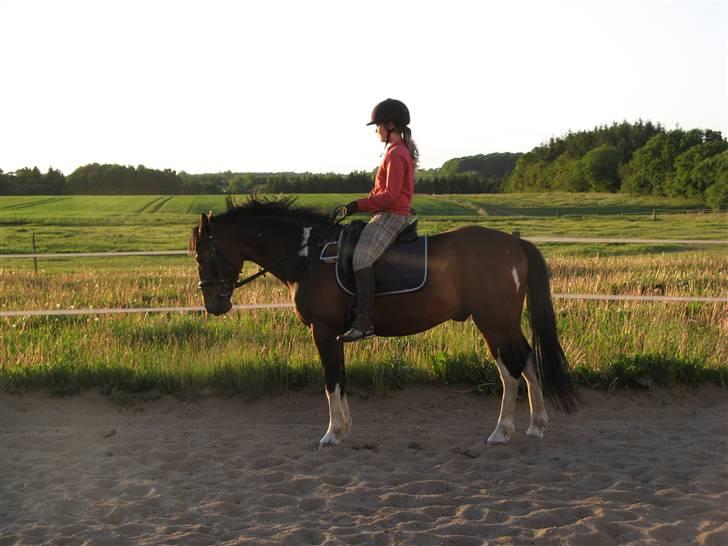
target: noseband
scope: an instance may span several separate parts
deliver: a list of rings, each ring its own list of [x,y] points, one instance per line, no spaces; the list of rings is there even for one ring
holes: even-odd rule
[[[210,245],[210,250],[214,272],[217,274],[218,279],[201,280],[198,284],[198,288],[203,290],[212,286],[221,286],[222,289],[219,295],[226,297],[231,297],[233,291],[237,284],[236,281],[225,280],[221,272],[220,263],[221,261],[234,272],[236,269],[225,256],[223,252],[218,249],[213,235],[211,232],[208,236],[208,241]]]

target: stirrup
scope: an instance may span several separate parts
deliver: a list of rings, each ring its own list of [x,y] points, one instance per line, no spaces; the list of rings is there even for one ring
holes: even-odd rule
[[[348,331],[340,335],[335,339],[340,342],[353,342],[368,339],[376,336],[373,326],[371,326],[364,331],[352,326]]]

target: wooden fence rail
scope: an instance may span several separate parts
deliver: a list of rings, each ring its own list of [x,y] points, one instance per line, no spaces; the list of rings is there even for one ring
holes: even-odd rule
[[[686,239],[649,239],[615,238],[569,237],[545,236],[532,236],[523,238],[536,243],[591,244],[663,244],[670,245],[674,244],[697,245],[728,245],[728,240]],[[188,254],[187,250],[170,250],[166,251],[130,251],[63,253],[24,253],[0,254],[0,260],[6,259],[37,258],[68,258],[91,257],[155,256],[176,255]]]
[[[84,315],[180,312],[204,312],[204,307],[179,307],[80,309],[21,310],[0,312],[0,317]],[[728,240],[645,239],[612,238],[558,237],[534,236],[527,239],[542,243],[590,244],[676,244],[699,245],[728,245]],[[728,297],[648,296],[638,295],[584,294],[552,294],[554,299],[605,301],[672,302],[728,303]],[[4,259],[106,257],[185,255],[188,252],[184,250],[173,250],[169,251],[130,251],[108,252],[52,253],[0,254],[0,261]],[[270,304],[236,305],[232,309],[240,310],[293,308],[293,303],[272,303]]]
[[[0,312],[0,318],[34,316],[102,315],[117,314],[139,314],[189,312],[205,312],[204,306],[192,306],[190,307],[163,307],[141,308],[105,308],[26,310],[17,310]],[[651,296],[623,295],[595,294],[552,294],[553,299],[604,301],[660,302],[665,303],[679,302],[728,303],[728,297]],[[274,309],[294,308],[293,303],[272,303],[268,304],[258,304],[234,305],[232,309],[237,310]]]

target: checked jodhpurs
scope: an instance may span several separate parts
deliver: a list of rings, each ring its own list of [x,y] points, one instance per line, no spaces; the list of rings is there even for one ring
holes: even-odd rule
[[[375,214],[363,230],[355,249],[352,264],[354,272],[368,267],[372,267],[374,263],[394,241],[411,220],[409,216],[400,215],[386,212],[380,212]]]

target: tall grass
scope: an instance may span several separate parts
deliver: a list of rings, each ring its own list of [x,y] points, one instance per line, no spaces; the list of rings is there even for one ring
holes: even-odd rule
[[[293,388],[322,385],[317,355],[307,330],[297,322],[291,311],[269,311],[230,314],[220,318],[179,314],[113,317],[57,317],[5,319],[0,352],[3,385],[11,389],[49,387],[57,392],[71,392],[93,387],[109,392],[117,390],[136,391],[153,389],[172,394],[241,394],[248,397]],[[654,304],[627,304],[613,305],[572,301],[556,305],[563,345],[581,384],[606,387],[616,382],[620,384],[720,381],[728,380],[727,357],[728,314],[724,305]],[[497,373],[482,338],[473,325],[449,322],[417,336],[387,339],[381,338],[347,347],[349,384],[379,393],[413,382],[431,381],[443,384],[464,383],[490,389],[498,385]]]
[[[233,313],[220,317],[174,313],[144,316],[32,317],[3,319],[0,349],[1,383],[8,389],[47,387],[62,393],[93,387],[107,392],[152,390],[178,394],[240,394],[247,397],[293,388],[318,387],[323,383],[317,355],[308,331],[288,309]],[[580,383],[594,386],[633,385],[679,382],[724,381],[728,378],[728,306],[721,304],[606,303],[556,300],[556,308],[563,345]],[[484,389],[498,388],[498,377],[482,338],[473,325],[449,322],[420,335],[393,339],[380,338],[346,347],[350,384],[379,394],[412,382],[465,383]],[[100,274],[94,270],[37,275],[21,271],[2,273],[1,309],[40,308],[174,306],[200,305],[194,268],[190,265]],[[553,292],[690,295],[726,295],[728,267],[719,255],[688,253],[633,257],[552,257]],[[236,292],[235,303],[290,302],[287,289],[273,278],[265,278]]]
[[[50,388],[59,394],[94,387],[106,392],[150,391],[181,394],[238,394],[249,397],[292,388],[321,387],[323,377],[310,335],[290,310],[234,312],[218,318],[192,314],[0,318],[0,384],[7,389]],[[41,259],[39,274],[32,273],[33,260],[2,260],[1,253],[30,252],[31,234],[36,234],[38,252],[183,249],[199,211],[224,211],[223,196],[110,196],[0,197],[0,310],[123,307],[200,306],[195,266],[191,257],[137,258]],[[580,383],[596,386],[647,385],[662,382],[726,381],[728,374],[728,306],[720,304],[605,303],[555,300],[562,342]],[[684,213],[701,205],[697,201],[631,197],[619,195],[511,194],[486,196],[416,196],[421,232],[436,233],[471,222],[505,231],[520,231],[523,237],[539,235],[610,236],[646,238],[727,239],[728,215]],[[541,245],[553,271],[552,290],[557,293],[587,293],[725,296],[728,279],[724,248],[695,248],[664,245],[548,245]],[[498,387],[498,377],[479,332],[469,323],[447,323],[420,335],[393,339],[378,338],[346,348],[349,383],[377,394],[412,382],[463,383],[487,390]],[[235,303],[290,302],[286,287],[268,276],[236,292]],[[354,197],[349,195],[302,195],[299,204],[329,209]],[[668,210],[652,219],[651,209]]]
[[[131,270],[114,271],[87,269],[79,271],[42,272],[36,275],[30,270],[0,270],[0,310],[34,309],[65,309],[70,308],[195,306],[202,303],[197,287],[197,273],[193,258],[187,256],[174,259],[178,265],[147,267],[137,266]],[[552,291],[556,293],[599,293],[637,295],[700,296],[725,296],[728,285],[728,264],[721,252],[707,252],[664,253],[641,256],[592,255],[587,257],[555,254],[548,259],[552,272]],[[235,303],[264,303],[290,301],[290,294],[285,286],[270,276],[266,276],[235,292]],[[245,274],[254,273],[258,267],[246,263]]]

